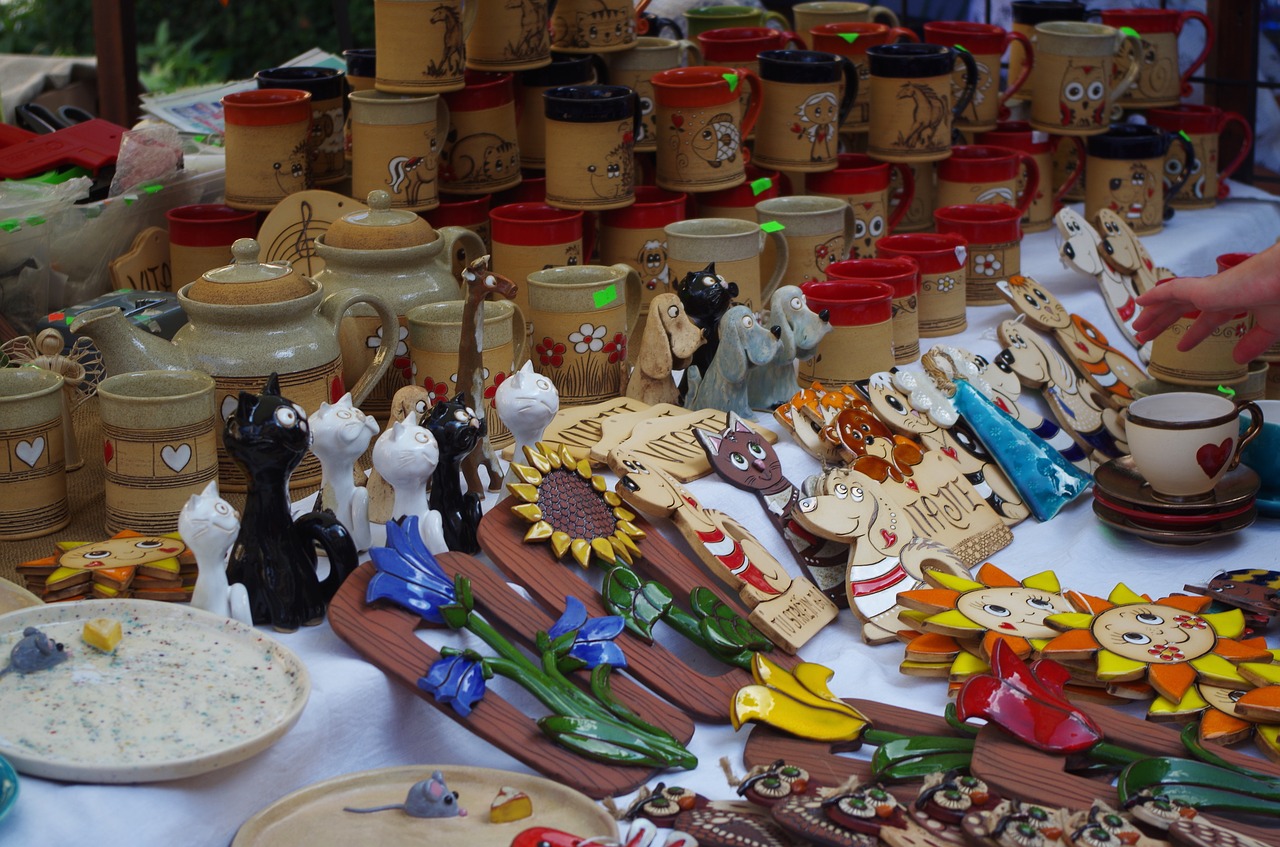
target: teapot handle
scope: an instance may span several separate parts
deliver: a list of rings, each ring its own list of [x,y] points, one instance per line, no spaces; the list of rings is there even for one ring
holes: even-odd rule
[[[400,318],[382,298],[358,288],[351,288],[332,294],[323,300],[320,307],[320,314],[332,324],[336,336],[341,344],[341,321],[343,314],[355,304],[364,303],[373,308],[380,320],[380,343],[369,366],[361,376],[354,387],[349,388],[353,403],[359,406],[388,371],[392,363],[394,350],[399,338]]]
[[[448,225],[436,229],[444,240],[442,253],[444,262],[460,287],[462,283],[453,269],[463,269],[468,264],[489,252],[486,248],[483,239],[473,231],[464,227]],[[460,290],[454,294],[459,298],[466,297]],[[461,260],[456,254],[460,249],[462,253]]]

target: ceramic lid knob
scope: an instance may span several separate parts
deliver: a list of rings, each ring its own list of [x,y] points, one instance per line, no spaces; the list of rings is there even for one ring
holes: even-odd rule
[[[439,236],[427,221],[411,211],[391,208],[392,195],[383,190],[373,190],[367,198],[369,208],[349,213],[333,223],[322,237],[324,246],[351,249],[389,249],[418,246],[432,242]]]
[[[232,246],[233,264],[208,271],[187,289],[187,297],[196,301],[221,304],[248,305],[280,302],[311,294],[314,289],[312,283],[294,270],[288,261],[272,262],[259,262],[260,244],[254,238],[240,238]]]

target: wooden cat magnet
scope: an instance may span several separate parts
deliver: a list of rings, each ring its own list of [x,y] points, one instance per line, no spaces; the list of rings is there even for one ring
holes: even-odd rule
[[[696,480],[711,473],[711,465],[695,434],[699,431],[716,434],[723,432],[728,426],[728,412],[716,409],[705,409],[667,417],[647,418],[636,424],[628,438],[614,450],[633,454],[652,467],[658,468],[681,482]],[[769,430],[745,422],[762,439],[770,443],[776,442],[778,436]]]

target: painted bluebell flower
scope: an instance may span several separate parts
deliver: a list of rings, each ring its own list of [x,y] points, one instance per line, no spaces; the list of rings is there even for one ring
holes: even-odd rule
[[[625,627],[622,616],[605,616],[597,618],[588,618],[584,604],[575,597],[566,597],[566,609],[547,634],[553,641],[574,632],[573,641],[566,653],[590,669],[605,663],[619,668],[627,666],[627,660],[621,648],[614,641]]]
[[[418,686],[432,695],[439,703],[449,705],[461,716],[469,715],[473,706],[483,698],[486,689],[483,665],[476,655],[468,653],[443,656],[432,665],[427,675],[418,680]]]
[[[385,599],[417,614],[425,620],[437,624],[445,622],[440,608],[457,603],[454,579],[448,577],[423,543],[419,534],[417,516],[409,516],[386,524],[387,546],[371,548],[370,555],[378,573],[371,578],[366,595],[366,602]]]

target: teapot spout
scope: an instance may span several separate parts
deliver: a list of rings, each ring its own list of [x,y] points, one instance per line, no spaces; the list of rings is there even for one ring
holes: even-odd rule
[[[172,343],[149,333],[131,324],[118,307],[105,307],[82,312],[70,326],[71,333],[90,337],[102,353],[105,368],[109,375],[148,370],[186,370],[192,367],[187,355]]]

